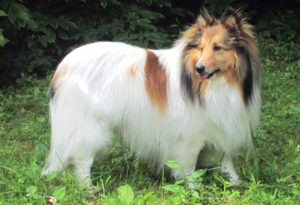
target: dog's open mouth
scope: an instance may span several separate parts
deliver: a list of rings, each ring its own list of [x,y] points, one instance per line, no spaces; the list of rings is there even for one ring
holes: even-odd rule
[[[197,73],[200,79],[203,80],[211,78],[214,74],[220,71],[220,69],[217,69],[211,72],[204,71],[204,72],[200,74],[201,73]]]

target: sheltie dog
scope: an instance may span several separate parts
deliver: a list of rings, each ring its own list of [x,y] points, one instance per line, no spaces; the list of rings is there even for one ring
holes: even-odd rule
[[[74,50],[65,57],[58,66],[50,84],[51,146],[48,161],[43,171],[43,175],[64,170],[69,164],[74,167],[75,175],[83,182],[91,183],[91,168],[96,153],[105,153],[112,144],[113,130],[118,129],[122,131],[122,139],[136,157],[156,166],[159,170],[164,167],[168,160],[176,160],[183,168],[171,170],[171,174],[175,179],[187,176],[194,172],[199,153],[204,149],[208,151],[203,162],[207,163],[212,162],[212,157],[217,153],[221,153],[223,157],[220,168],[227,174],[233,183],[237,183],[239,179],[233,164],[233,158],[239,154],[241,149],[252,147],[252,131],[257,127],[259,119],[261,99],[260,94],[260,66],[255,39],[251,25],[242,16],[240,11],[229,9],[219,18],[215,18],[204,9],[199,16],[194,24],[187,28],[180,39],[176,41],[172,48],[159,50],[147,49],[118,42],[98,42],[82,46]]]

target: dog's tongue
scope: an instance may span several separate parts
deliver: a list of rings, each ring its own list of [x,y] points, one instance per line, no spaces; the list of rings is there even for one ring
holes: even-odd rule
[[[202,75],[198,75],[201,80],[209,79],[208,78],[209,74],[206,74]]]

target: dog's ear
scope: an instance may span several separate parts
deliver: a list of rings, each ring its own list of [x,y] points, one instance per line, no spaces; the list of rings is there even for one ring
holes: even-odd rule
[[[200,11],[200,15],[198,16],[197,21],[196,23],[199,29],[202,29],[208,26],[210,26],[214,24],[215,23],[215,19],[210,15],[206,9],[207,8],[202,8]]]
[[[241,11],[240,9],[234,9],[230,7],[223,13],[220,19],[221,22],[226,29],[231,33],[236,33],[240,31],[242,23],[243,23],[244,19],[242,18]]]
[[[250,41],[254,43],[254,37],[253,28],[242,15],[242,13],[241,9],[238,9],[228,8],[223,14],[220,19],[221,24],[223,25],[225,29],[227,29],[234,43],[239,46],[247,44],[249,44]]]
[[[207,26],[211,26],[212,25],[216,22],[215,18],[211,16],[205,8],[203,8],[202,10],[201,8],[200,14],[197,19],[195,23],[188,28],[184,33],[183,35],[188,41],[191,46],[196,45],[198,41],[201,36],[203,31]]]

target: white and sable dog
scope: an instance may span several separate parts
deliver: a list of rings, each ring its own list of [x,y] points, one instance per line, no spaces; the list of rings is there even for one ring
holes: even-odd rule
[[[106,151],[112,143],[112,130],[116,128],[122,130],[123,140],[137,157],[155,165],[159,169],[163,167],[167,160],[175,160],[182,165],[183,170],[171,170],[171,175],[177,179],[189,175],[194,171],[199,153],[205,147],[211,153],[205,156],[210,157],[217,153],[223,153],[222,170],[229,174],[230,180],[235,183],[239,180],[233,165],[233,159],[241,149],[252,146],[251,131],[258,125],[260,109],[260,66],[252,26],[241,17],[240,12],[230,9],[218,19],[214,18],[204,10],[193,25],[188,28],[172,48],[160,50],[146,49],[122,43],[112,42],[99,42],[90,44],[77,48],[66,56],[59,65],[50,84],[51,148],[48,161],[43,171],[43,175],[62,170],[71,164],[80,180],[90,183],[90,170],[96,153]],[[205,163],[212,159],[204,159]]]

